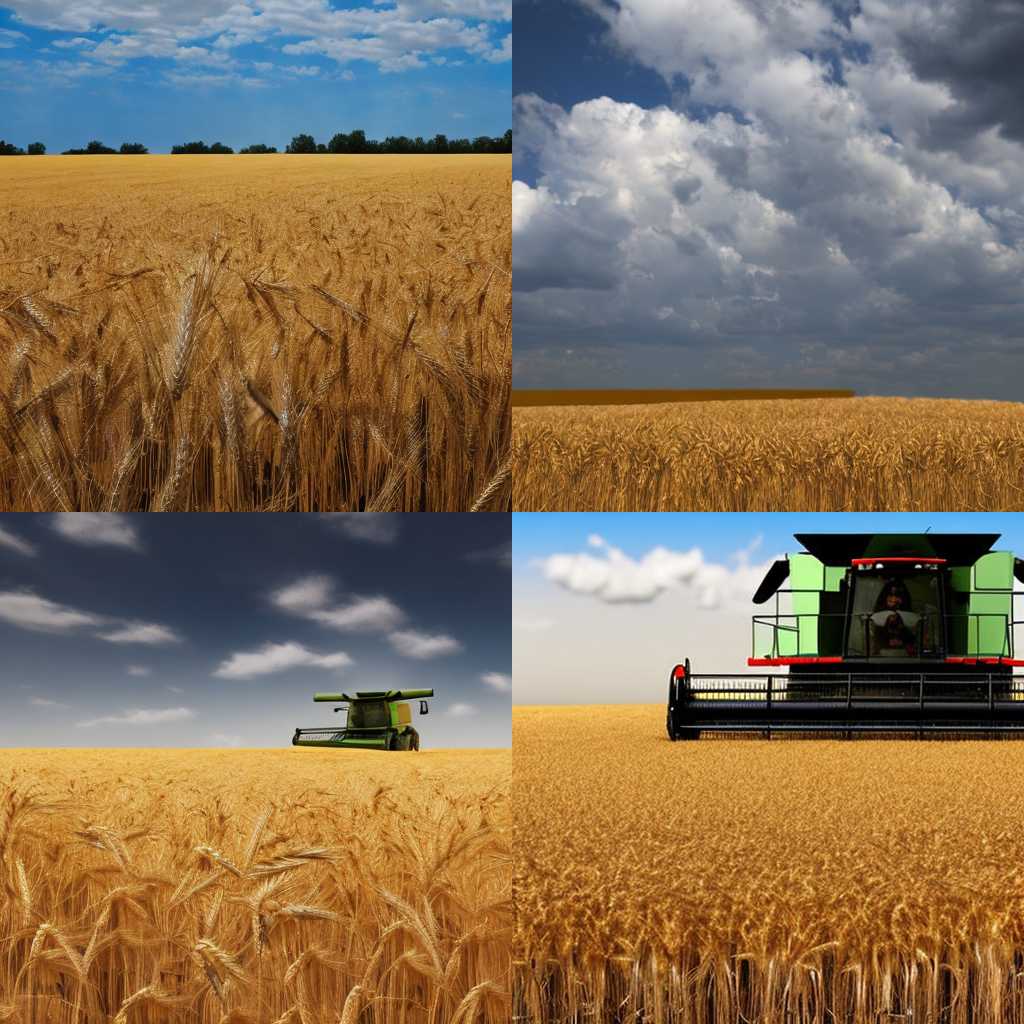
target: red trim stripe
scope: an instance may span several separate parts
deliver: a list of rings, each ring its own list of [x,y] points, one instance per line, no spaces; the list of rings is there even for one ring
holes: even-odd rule
[[[1001,657],[972,657],[950,656],[945,659],[947,663],[974,665],[979,664],[997,664],[1012,666],[1024,666],[1024,660]]]
[[[876,558],[855,558],[851,560],[851,565],[870,565],[879,563],[883,564],[898,563],[933,564],[939,565],[946,564],[946,559],[941,558],[927,557],[916,558],[912,557],[888,557],[884,556]]]
[[[841,663],[844,658],[837,656],[809,657],[799,656],[801,657],[748,658],[748,666],[775,666],[803,664]]]

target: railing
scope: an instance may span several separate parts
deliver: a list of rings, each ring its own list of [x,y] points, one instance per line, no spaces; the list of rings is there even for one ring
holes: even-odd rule
[[[908,653],[881,653],[872,630],[881,628],[871,622],[874,613],[856,613],[852,618],[863,622],[863,636],[855,634],[849,617],[844,613],[799,613],[785,614],[777,613],[752,616],[752,650],[755,657],[796,657],[837,656],[887,661],[895,657],[908,657]],[[1024,622],[1000,613],[969,613],[961,615],[921,613],[914,629],[915,657],[942,659],[946,657],[1013,658],[1013,629]],[[839,628],[833,639],[837,645],[822,644],[822,620],[828,620]],[[957,624],[963,624],[962,645],[953,641]],[[770,642],[764,642],[759,635],[758,628],[771,630]],[[788,636],[791,641],[780,643],[780,639]]]

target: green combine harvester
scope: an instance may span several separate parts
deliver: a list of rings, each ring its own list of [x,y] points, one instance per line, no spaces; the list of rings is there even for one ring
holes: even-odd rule
[[[1024,562],[1011,552],[991,550],[999,534],[797,534],[803,551],[774,562],[752,599],[756,605],[775,600],[774,614],[753,615],[750,666],[767,669],[766,674],[710,675],[692,674],[688,659],[672,668],[669,683],[667,730],[671,740],[696,739],[704,732],[773,732],[808,731],[838,734],[888,732],[1024,733],[1024,676],[1013,673],[1024,661],[1014,658],[1014,611],[1014,580],[1024,582]],[[782,594],[788,596],[788,611],[779,605]]]
[[[347,709],[347,722],[343,728],[296,728],[292,742],[295,746],[334,747],[390,750],[420,750],[419,734],[412,724],[412,708],[406,701],[419,698],[421,715],[429,713],[426,698],[435,696],[433,689],[397,690],[332,694],[316,693],[314,702],[345,702],[333,709],[335,713]]]

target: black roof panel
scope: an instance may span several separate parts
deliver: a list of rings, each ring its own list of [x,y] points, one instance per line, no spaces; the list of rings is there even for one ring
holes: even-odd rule
[[[811,554],[827,565],[849,565],[852,559],[862,557],[933,557],[942,558],[952,565],[972,565],[983,555],[989,551],[1001,534],[923,534],[794,534],[795,538]]]

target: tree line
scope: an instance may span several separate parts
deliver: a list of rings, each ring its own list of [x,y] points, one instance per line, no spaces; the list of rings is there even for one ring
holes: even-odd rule
[[[450,139],[441,133],[428,140],[421,137],[389,136],[382,141],[366,138],[364,130],[356,130],[349,133],[337,133],[326,143],[318,143],[312,135],[302,134],[293,137],[284,153],[307,154],[327,153],[336,154],[361,154],[374,153],[397,154],[494,153],[512,153],[512,130],[499,137],[479,136],[473,139],[463,138]],[[146,146],[139,142],[124,143],[116,150],[97,140],[92,140],[85,148],[64,150],[62,155],[105,155],[110,154],[141,155],[150,152]],[[171,154],[232,154],[235,150],[219,142],[207,144],[201,140],[172,146]],[[41,142],[32,142],[25,150],[0,138],[0,156],[45,155],[47,147]],[[239,149],[240,154],[278,153],[277,148],[260,143]]]

